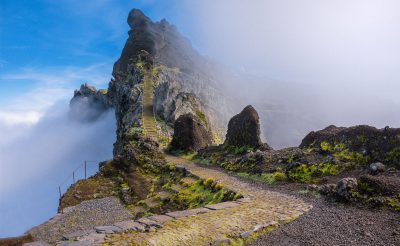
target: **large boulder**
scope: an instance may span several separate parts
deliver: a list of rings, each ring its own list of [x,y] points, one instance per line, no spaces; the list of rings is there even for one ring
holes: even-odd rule
[[[354,193],[357,189],[357,187],[358,183],[356,178],[343,178],[337,183],[336,188],[336,192],[338,197],[345,200],[351,200],[351,199],[353,196],[353,191]]]
[[[257,111],[250,105],[248,105],[238,114],[231,118],[228,124],[228,129],[225,140],[224,145],[229,146],[234,146],[238,147],[245,146],[256,148],[260,148],[263,144],[260,138],[260,128],[259,117]]]
[[[174,125],[174,134],[170,146],[172,150],[195,151],[206,147],[212,144],[212,137],[210,133],[205,126],[203,121],[194,115],[190,113],[179,116]]]
[[[359,185],[362,192],[371,194],[382,195],[396,195],[400,194],[400,181],[399,177],[393,176],[383,176],[385,175],[378,176],[364,175],[360,177]]]

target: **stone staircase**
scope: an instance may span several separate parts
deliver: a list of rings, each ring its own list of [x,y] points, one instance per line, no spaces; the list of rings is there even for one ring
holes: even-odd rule
[[[157,141],[158,137],[158,133],[156,125],[155,117],[153,109],[153,86],[151,74],[148,72],[146,72],[144,77],[143,90],[143,108],[142,110],[143,114],[142,116],[143,132],[146,137],[149,137],[156,141]]]

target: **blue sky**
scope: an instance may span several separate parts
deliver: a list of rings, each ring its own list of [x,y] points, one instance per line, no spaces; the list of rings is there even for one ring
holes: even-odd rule
[[[133,8],[140,8],[155,21],[165,17],[181,29],[185,29],[185,22],[179,20],[180,12],[176,7],[176,1],[128,0],[91,0],[87,1],[73,0],[54,1],[50,0],[1,0],[0,6],[0,119],[11,124],[14,118],[23,118],[27,111],[33,111],[39,114],[57,100],[71,98],[74,88],[78,88],[81,83],[88,82],[99,87],[106,87],[111,75],[112,65],[118,58],[125,42],[129,28],[126,21],[129,10]]]

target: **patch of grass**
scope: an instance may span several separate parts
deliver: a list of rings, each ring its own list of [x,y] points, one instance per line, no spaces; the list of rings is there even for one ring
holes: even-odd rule
[[[236,193],[232,191],[226,190],[220,187],[218,187],[222,189],[216,189],[217,185],[213,179],[208,179],[204,180],[199,180],[195,182],[191,185],[179,191],[180,192],[174,195],[171,200],[179,206],[185,209],[189,209],[193,208],[202,207],[209,204],[214,204],[219,203],[223,201],[232,200],[236,197]]]
[[[268,173],[256,174],[242,173],[244,172],[236,174],[239,176],[253,181],[259,182],[266,183],[271,185],[277,182],[285,181],[287,179],[286,174],[285,174],[282,172]]]
[[[385,157],[385,161],[389,163],[397,163],[395,164],[400,165],[398,164],[400,161],[400,147],[396,147],[394,148],[388,152],[387,152]]]
[[[312,165],[308,166],[304,164],[302,164],[298,166],[291,169],[289,172],[288,176],[290,180],[298,182],[307,183],[311,181],[311,178],[314,173],[315,173],[316,169],[315,165]]]
[[[320,147],[322,151],[327,152],[331,152],[332,149],[330,144],[326,141],[322,141],[320,144]]]
[[[179,150],[170,150],[170,151],[172,154],[180,157],[187,160],[193,160],[195,158],[196,154],[196,152],[185,151]]]
[[[317,168],[317,172],[321,174],[322,176],[331,175],[335,176],[336,175],[339,173],[339,166],[335,164],[327,163],[320,163]]]
[[[228,151],[230,153],[237,155],[242,155],[248,152],[253,151],[254,151],[254,148],[253,148],[249,146],[228,146],[226,147],[226,151]]]
[[[386,198],[385,201],[385,205],[392,209],[393,210],[397,212],[400,212],[400,203],[399,199],[395,198]]]
[[[306,189],[299,191],[299,194],[309,197],[320,198],[321,196],[321,194],[317,191],[311,191],[307,189]]]
[[[202,112],[199,110],[198,110],[195,112],[197,117],[203,122],[206,127],[208,127],[208,123],[206,117],[206,115]]]
[[[308,165],[302,164],[298,166],[293,168],[290,170],[288,175],[290,180],[297,182],[308,183],[312,181],[313,177],[318,177],[330,175],[334,176],[338,174],[340,170],[338,165],[329,163],[321,163],[317,165]]]

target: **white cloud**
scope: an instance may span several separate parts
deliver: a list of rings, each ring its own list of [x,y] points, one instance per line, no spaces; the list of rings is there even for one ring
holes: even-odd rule
[[[24,68],[17,72],[5,74],[0,77],[1,83],[12,83],[16,81],[25,81],[36,84],[31,90],[16,97],[9,100],[6,104],[0,105],[0,123],[7,125],[21,124],[30,125],[37,123],[48,108],[54,105],[55,102],[62,100],[66,101],[72,98],[74,89],[78,89],[81,83],[88,83],[102,88],[106,87],[110,77],[110,72],[111,63],[103,63],[85,67],[59,67],[37,68]]]
[[[4,122],[7,125],[28,124],[36,124],[39,120],[41,117],[43,115],[36,111],[30,111],[14,112],[0,111],[0,122]]]

